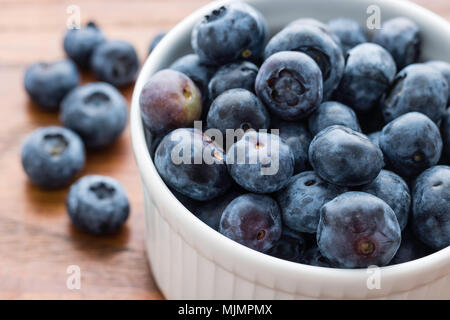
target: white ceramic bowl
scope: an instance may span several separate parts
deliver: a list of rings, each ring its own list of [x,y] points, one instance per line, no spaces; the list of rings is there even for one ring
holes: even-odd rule
[[[158,174],[148,152],[139,107],[139,95],[143,86],[152,74],[166,67],[177,58],[190,51],[190,35],[194,24],[213,8],[221,5],[225,1],[214,1],[185,19],[169,32],[147,60],[137,81],[132,100],[131,125],[133,148],[142,179],[145,204],[146,243],[149,261],[156,281],[166,298],[173,299],[295,299],[299,298],[344,299],[386,298],[401,299],[450,299],[450,247],[421,259],[398,265],[380,268],[377,274],[364,269],[355,270],[330,269],[299,264],[277,259],[245,247],[219,234],[191,214],[171,193]],[[383,20],[400,15],[410,17],[420,25],[424,37],[423,58],[448,60],[450,56],[450,28],[448,22],[428,11],[408,1],[376,0],[247,0],[265,15],[268,21],[272,34],[291,21],[301,17],[313,17],[323,21],[339,16],[352,17],[364,24],[367,17],[366,11],[369,5],[380,6]],[[381,289],[369,289],[367,282],[379,275]]]

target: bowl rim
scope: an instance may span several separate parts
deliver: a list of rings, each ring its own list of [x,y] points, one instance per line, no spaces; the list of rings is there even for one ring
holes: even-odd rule
[[[275,268],[278,274],[287,273],[297,275],[316,276],[321,277],[321,282],[336,285],[336,278],[344,277],[345,283],[367,279],[367,269],[350,269],[328,268],[307,265],[288,261],[273,257],[246,247],[227,238],[205,224],[188,210],[172,193],[159,175],[156,169],[148,151],[140,111],[139,98],[142,88],[150,75],[161,69],[161,63],[164,59],[164,52],[169,48],[174,47],[180,34],[191,28],[204,14],[214,8],[236,0],[221,0],[210,3],[197,10],[179,23],[165,36],[147,59],[140,72],[133,91],[130,115],[130,122],[132,145],[135,157],[139,170],[143,185],[147,189],[151,188],[150,195],[160,203],[164,202],[165,210],[170,215],[164,218],[167,223],[181,234],[187,231],[195,233],[198,241],[194,243],[186,237],[182,238],[199,251],[204,252],[218,251],[228,257],[233,257],[248,266],[263,269],[268,272]],[[450,246],[428,256],[402,264],[380,267],[383,273],[383,277],[386,281],[393,280],[400,276],[404,276],[406,272],[410,275],[422,275],[434,271],[445,265],[450,265]],[[450,24],[443,18],[414,3],[402,0],[358,0],[368,5],[373,4],[407,11],[411,15],[420,16],[424,19],[428,20],[437,28],[450,35]],[[251,4],[255,4],[264,0],[240,0]],[[173,219],[183,226],[182,230],[172,222]],[[353,0],[340,0],[340,2],[350,2]],[[227,266],[220,264],[224,269],[228,270]]]

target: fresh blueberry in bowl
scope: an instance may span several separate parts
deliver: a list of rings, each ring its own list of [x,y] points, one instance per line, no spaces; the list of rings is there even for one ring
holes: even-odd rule
[[[241,61],[228,64],[220,67],[211,79],[208,85],[210,99],[214,99],[225,91],[232,89],[239,88],[254,92],[256,77],[259,69],[256,65],[248,61]]]
[[[360,191],[369,193],[385,201],[393,210],[398,220],[401,229],[403,229],[407,226],[411,204],[411,197],[408,185],[399,175],[387,170],[382,170],[375,180],[361,188]]]
[[[380,104],[383,115],[386,122],[391,121],[408,112],[420,112],[426,115],[437,124],[439,124],[447,106],[448,96],[448,85],[445,79],[440,72],[425,64],[412,64],[400,71],[397,75],[391,88],[382,99]]]
[[[70,59],[64,59],[53,62],[39,62],[32,65],[27,68],[24,79],[24,85],[27,92],[32,101],[45,110],[53,111],[58,109],[62,100],[66,94],[78,85],[80,78],[75,64]]]
[[[341,103],[333,101],[328,101],[321,104],[317,109],[308,119],[309,128],[312,135],[315,135],[322,130],[330,126],[335,125],[341,125],[349,128],[355,131],[361,132],[361,130],[357,116],[353,109]]]
[[[280,210],[275,200],[268,196],[255,194],[245,194],[236,198],[228,204],[223,213],[220,222],[219,232],[225,236],[241,244],[258,251],[262,252],[266,252],[274,246],[280,238],[282,233],[282,224]]]
[[[445,78],[448,85],[449,90],[447,106],[450,106],[450,63],[443,61],[436,60],[432,60],[425,63],[427,65],[439,71],[444,77]]]
[[[441,126],[441,134],[443,141],[443,161],[448,165],[450,165],[450,108],[447,108],[446,112],[443,118]]]
[[[89,175],[81,178],[71,187],[66,200],[66,205],[68,214],[72,222],[76,227],[85,232],[94,235],[106,235],[115,233],[120,229],[127,219],[129,215],[130,207],[126,192],[122,185],[116,180],[109,177],[98,175]]]
[[[377,177],[384,165],[383,155],[381,150],[375,145],[363,134],[343,126],[335,125],[327,128],[319,132],[312,141],[309,150],[309,160],[317,175],[326,181],[337,185],[349,187],[360,186],[371,182]]]
[[[199,120],[202,112],[202,101],[200,91],[191,79],[183,73],[169,69],[165,69],[154,74],[144,86],[139,96],[140,109],[144,124],[151,133],[157,135],[163,135],[176,128],[192,126],[195,120]]]
[[[338,101],[350,106],[356,111],[360,113],[367,113],[376,107],[381,97],[390,86],[394,79],[397,71],[395,63],[390,53],[380,46],[372,43],[363,43],[348,51],[346,58],[346,63],[342,79],[338,87],[334,93],[334,98]]]
[[[249,130],[244,134],[242,138],[231,146],[227,152],[226,156],[227,166],[231,176],[235,182],[248,191],[256,193],[271,193],[279,190],[287,184],[294,171],[294,157],[290,148],[279,136],[263,132],[257,132],[253,130]]]
[[[339,38],[344,55],[351,49],[356,46],[363,43],[368,42],[368,38],[366,33],[360,23],[353,19],[340,17],[333,19],[328,22],[328,28]]]
[[[340,38],[330,29],[328,25],[314,18],[299,18],[287,24],[285,28],[287,28],[293,25],[298,24],[304,24],[313,26],[317,27],[323,32],[329,35],[342,50],[342,46]]]
[[[189,54],[180,58],[173,62],[169,68],[180,72],[184,74],[192,80],[200,91],[202,96],[203,105],[205,106],[209,104],[210,97],[208,91],[208,85],[211,78],[214,74],[217,68],[203,64],[200,60],[198,55],[194,54]]]
[[[231,179],[227,171],[224,151],[206,135],[198,129],[190,128],[181,128],[173,131],[166,135],[159,144],[156,150],[154,160],[155,165],[158,172],[166,184],[182,194],[195,200],[204,201],[208,201],[225,193],[231,185]]]
[[[256,79],[255,90],[258,96],[273,114],[284,120],[299,120],[307,117],[318,107],[322,100],[323,94],[323,89],[322,74],[316,63],[307,55],[301,52],[283,51],[274,54],[267,59],[260,68]]]
[[[337,197],[323,206],[321,210],[319,224],[317,232],[317,241],[320,252],[335,265],[342,268],[365,268],[372,265],[383,266],[390,262],[399,248],[401,240],[401,230],[394,212],[384,201],[370,194],[362,192],[347,192]]]
[[[297,51],[305,53],[313,59],[319,67],[321,71],[323,80],[323,95],[325,99],[328,99],[337,87],[343,74],[345,62],[341,48],[339,46],[328,33],[321,28],[315,25],[304,23],[294,23],[284,28],[271,39],[266,46],[264,54],[266,61],[271,56],[278,52],[287,51]],[[309,77],[307,74],[305,78]]]
[[[192,32],[191,41],[192,48],[199,56],[203,63],[215,65],[221,65],[243,59],[250,60],[256,60],[261,57],[264,47],[268,32],[268,27],[264,17],[255,9],[247,4],[242,2],[232,2],[213,10],[202,19],[194,28]]]
[[[410,64],[417,62],[421,54],[422,37],[418,25],[407,17],[398,17],[385,21],[382,25],[380,29],[376,30],[372,40],[375,43],[380,45],[390,52],[396,63],[399,70]]]
[[[279,135],[289,146],[294,156],[295,164],[294,173],[299,173],[304,171],[309,168],[308,155],[309,146],[312,140],[312,136],[308,129],[306,124],[298,121],[294,122],[281,120],[275,117],[271,119],[271,126],[272,130],[277,129]]]
[[[441,136],[438,128],[435,123],[422,113],[414,112],[410,112],[399,117],[386,125],[383,129],[379,139],[379,143],[389,166],[397,173],[403,177],[411,177],[419,174],[426,169],[437,164],[440,159],[443,145]]]
[[[277,198],[281,211],[284,224],[296,231],[304,233],[316,233],[319,220],[321,207],[326,203],[332,200],[339,195],[347,191],[346,188],[337,186],[329,183],[323,180],[312,171],[306,171],[292,177],[286,187],[278,192]]]
[[[367,136],[372,143],[378,147],[380,147],[379,144],[379,139],[381,135],[381,131],[376,131],[367,135]]]
[[[300,262],[304,264],[319,267],[329,268],[333,268],[334,267],[330,261],[320,252],[319,247],[316,245],[307,249],[304,254]]]
[[[176,194],[178,199],[198,218],[214,230],[219,231],[220,220],[225,209],[231,201],[243,194],[242,190],[236,190],[232,187],[225,194],[213,199],[209,201],[196,201],[182,195],[184,197],[183,201],[180,200],[180,196]]]
[[[412,227],[417,237],[423,242],[433,249],[439,250],[450,246],[450,166],[435,166],[423,172],[414,182],[412,194]]]
[[[21,157],[23,167],[30,180],[37,186],[44,189],[54,189],[61,188],[70,183],[83,168],[85,163],[85,154],[83,142],[77,134],[70,130],[65,128],[53,126],[38,128],[28,136],[22,148]]]
[[[139,67],[139,62],[137,54],[133,46],[128,42],[120,40],[110,40],[102,43],[96,47],[91,56],[91,67],[95,75],[102,81],[107,82],[117,87],[122,87],[131,84],[134,80]]]
[[[268,129],[270,124],[270,117],[268,112],[263,104],[255,94],[245,89],[230,89],[217,97],[211,104],[207,117],[207,124],[208,128],[212,128],[220,130],[224,137],[227,135],[227,129],[231,129],[235,130],[240,129],[244,131],[251,129],[257,130],[262,129]]]
[[[300,263],[302,258],[303,258],[306,247],[306,242],[302,233],[292,230],[287,227],[284,224],[282,228],[282,233],[280,238],[275,244],[267,253],[272,256],[289,261]]]
[[[73,60],[76,64],[82,68],[86,69],[90,67],[90,59],[93,52],[97,46],[105,41],[105,38],[102,32],[94,22],[89,22],[84,26],[79,29],[70,29],[66,32],[63,43],[64,49],[68,57]]]
[[[62,101],[60,118],[64,126],[78,133],[81,137],[88,148],[99,148],[107,146],[113,143],[121,134],[126,126],[128,115],[127,104],[124,98],[118,90],[110,84],[102,82],[94,82],[78,87],[70,92]]]
[[[416,237],[409,227],[402,232],[402,239],[401,244],[396,254],[392,260],[391,259],[390,265],[393,265],[407,262],[422,258],[423,257],[432,253],[434,251],[427,246]]]

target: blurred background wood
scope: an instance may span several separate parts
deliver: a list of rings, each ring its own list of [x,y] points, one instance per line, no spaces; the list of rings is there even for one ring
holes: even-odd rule
[[[23,76],[26,66],[39,60],[52,60],[63,57],[62,40],[68,16],[65,9],[73,3],[81,7],[81,22],[96,21],[108,37],[129,40],[136,48],[142,63],[145,59],[150,41],[158,32],[169,29],[186,16],[209,1],[205,0],[78,0],[74,1],[46,0],[0,0],[0,118],[2,122],[0,126],[0,299],[159,299],[163,298],[156,286],[147,263],[144,248],[144,223],[141,184],[131,149],[129,127],[114,146],[100,152],[89,152],[87,165],[82,174],[102,174],[112,176],[122,182],[128,191],[132,209],[130,219],[120,234],[111,237],[101,238],[90,237],[79,232],[72,227],[65,212],[64,200],[68,189],[54,192],[41,191],[29,183],[20,165],[20,151],[22,143],[27,134],[37,127],[58,124],[58,114],[42,112],[28,100],[22,85]],[[450,20],[450,2],[446,0],[415,0],[420,4],[432,10]],[[69,265],[78,265],[81,269],[81,290],[68,290],[66,286],[67,275],[66,270]],[[130,99],[132,90],[132,86],[121,91]],[[83,81],[93,81],[92,75],[83,73]]]

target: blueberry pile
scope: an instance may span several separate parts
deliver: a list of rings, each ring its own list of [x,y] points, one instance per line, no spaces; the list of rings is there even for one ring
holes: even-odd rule
[[[450,127],[449,90],[450,64],[442,61],[420,62],[422,38],[419,26],[408,18],[398,17],[387,21],[371,35],[355,20],[344,18],[333,19],[327,24],[311,18],[294,20],[269,40],[265,18],[250,5],[235,2],[213,10],[194,26],[191,42],[194,53],[180,58],[167,68],[150,77],[140,96],[141,112],[155,166],[162,178],[175,195],[193,214],[226,237],[255,250],[286,260],[315,266],[339,268],[363,268],[373,265],[383,266],[405,262],[420,258],[450,245]]]
[[[33,184],[40,188],[50,190],[66,187],[82,172],[86,159],[85,149],[102,149],[114,143],[125,129],[128,117],[127,101],[117,88],[131,84],[134,80],[139,66],[137,54],[132,45],[125,41],[107,40],[96,24],[91,22],[81,28],[67,30],[64,39],[64,49],[68,58],[53,62],[41,62],[31,65],[26,71],[24,81],[25,88],[31,100],[42,109],[48,111],[59,111],[60,121],[64,127],[55,126],[41,127],[31,133],[24,143],[21,154],[23,167]],[[97,235],[114,233],[125,223],[129,213],[129,205],[126,192],[119,182],[111,178],[97,175],[89,175],[78,180],[71,188],[67,198],[67,211],[74,225],[86,232]],[[79,69],[91,71],[101,81],[80,85]]]

